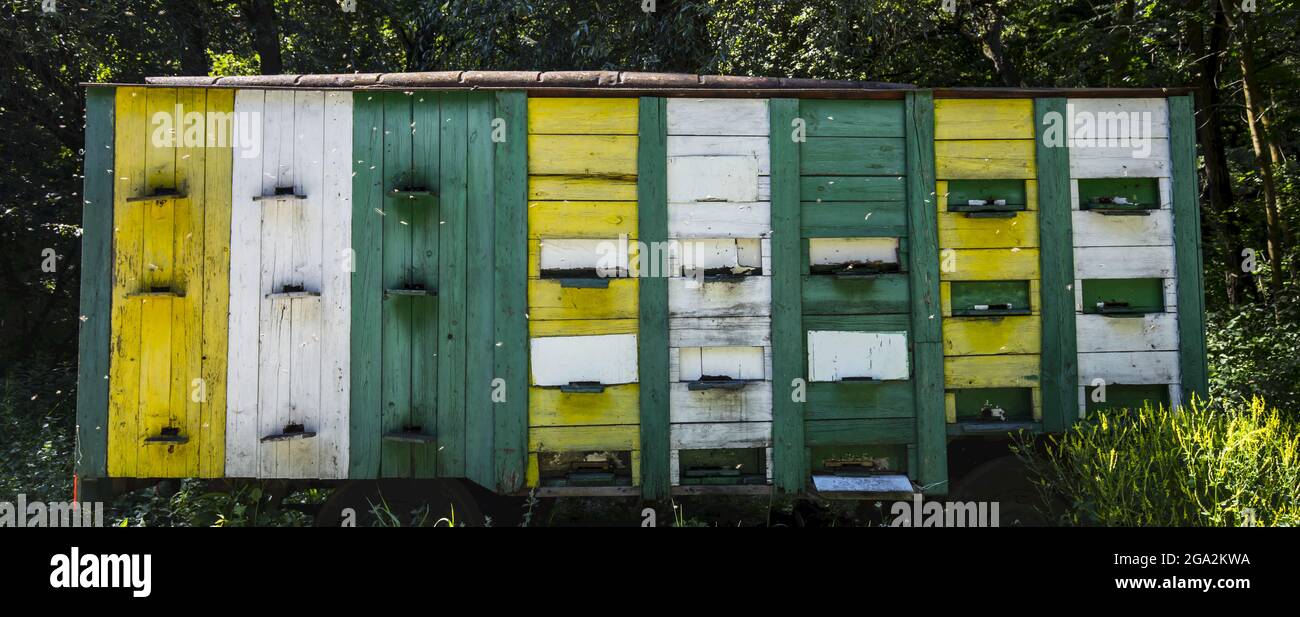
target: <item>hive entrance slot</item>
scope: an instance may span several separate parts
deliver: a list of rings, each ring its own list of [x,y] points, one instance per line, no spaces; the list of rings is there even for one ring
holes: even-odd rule
[[[290,423],[286,425],[281,432],[266,436],[261,438],[261,442],[267,442],[284,441],[296,439],[306,439],[315,437],[317,433],[313,431],[307,431],[303,424]]]
[[[605,385],[599,382],[593,381],[572,381],[567,384],[560,386],[561,392],[568,393],[603,393],[605,390]]]
[[[271,201],[275,202],[284,201],[294,201],[307,199],[306,195],[296,193],[294,187],[276,187],[271,194],[254,196],[252,201]]]
[[[408,425],[397,431],[390,431],[385,433],[382,437],[384,441],[413,444],[428,444],[436,441],[436,436],[422,432],[422,427],[417,425]]]
[[[562,487],[631,486],[631,453],[626,451],[619,452],[599,451],[584,451],[582,452],[544,452],[538,454],[539,470],[539,478],[543,486]]]
[[[145,443],[178,444],[184,444],[188,442],[188,437],[181,435],[181,431],[179,427],[163,427],[158,435],[149,437],[145,439]]]
[[[408,283],[396,288],[388,288],[384,290],[385,297],[435,297],[438,293],[434,290],[427,289],[423,284]]]
[[[174,188],[158,188],[148,195],[126,198],[128,203],[172,200],[184,198],[185,194]]]

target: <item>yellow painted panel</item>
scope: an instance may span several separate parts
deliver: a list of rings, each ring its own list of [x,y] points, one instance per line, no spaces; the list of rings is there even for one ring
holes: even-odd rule
[[[945,389],[998,387],[1036,387],[1039,382],[1040,355],[995,355],[991,356],[962,356],[944,357]]]
[[[639,384],[622,384],[606,387],[603,393],[565,393],[556,388],[529,387],[529,427],[566,426],[619,425],[637,424],[639,420]]]
[[[563,288],[558,280],[530,279],[528,290],[529,318],[533,320],[578,319],[582,320],[605,319],[635,319],[638,315],[638,280],[634,278],[610,279],[609,288]]]
[[[945,319],[942,324],[944,348],[944,355],[951,356],[1010,354],[1036,354],[1040,352],[1041,329],[1040,316],[1022,316],[953,318]]]
[[[966,216],[964,212],[938,212],[938,235],[940,248],[992,248],[1037,247],[1039,235],[1037,212],[1017,212],[1013,218],[974,218]]]
[[[635,201],[637,197],[637,182],[633,179],[623,179],[565,175],[552,175],[548,176],[529,176],[529,200],[584,200],[607,201]]]
[[[1034,115],[1032,99],[935,99],[934,104],[935,140],[964,139],[1034,139],[1033,123]]]
[[[174,114],[178,105],[183,113],[231,112],[234,93],[218,92],[210,100],[206,89],[118,89],[115,137],[114,287],[111,325],[109,423],[109,474],[118,477],[220,477],[224,470],[226,344],[229,246],[230,148],[206,148],[206,120],[188,132],[174,133],[151,121],[156,113]],[[174,428],[189,441],[183,444],[144,444],[147,438],[160,435],[164,428]],[[183,196],[144,201],[133,200],[163,190],[175,190]],[[167,291],[176,295],[139,295]]]
[[[640,486],[641,457],[639,450],[635,450],[630,453],[631,462],[632,482],[633,486]]]
[[[636,334],[638,330],[638,319],[597,319],[589,320],[573,319],[571,320],[529,320],[529,337],[572,336],[626,334]]]
[[[951,392],[945,392],[945,416],[946,422],[951,424],[956,423],[956,409],[955,394]]]
[[[637,175],[637,161],[638,137],[632,136],[577,135],[530,135],[528,139],[528,174],[547,175],[589,175],[631,178]]]
[[[1026,249],[1010,248],[1008,249],[957,249],[949,262],[953,265],[950,272],[948,268],[941,268],[941,280],[952,281],[996,281],[1027,280],[1040,278],[1038,249],[1030,248]],[[944,264],[942,252],[940,265]]]
[[[639,425],[620,425],[616,426],[578,426],[529,428],[529,452],[555,451],[561,452],[606,450],[619,451],[635,450],[639,448]]]
[[[1031,179],[1036,177],[1035,152],[1035,140],[989,140],[935,141],[936,177],[946,179]]]
[[[950,282],[944,281],[940,283],[941,305],[941,313],[942,317],[947,318],[952,316],[951,297],[951,286]]]
[[[533,279],[541,277],[540,260],[541,244],[545,240],[530,239],[528,242],[528,276]],[[634,268],[636,264],[632,263],[632,258],[635,256],[636,246],[633,241],[637,238],[635,234],[628,235],[628,245],[629,267]],[[604,236],[612,241],[617,241],[618,233]],[[599,237],[583,236],[580,238],[589,239],[600,239]],[[610,248],[611,253],[618,245],[615,245]]]
[[[597,201],[533,201],[528,204],[529,238],[615,238],[623,233],[634,239],[637,234],[637,201],[619,201],[611,202]]]
[[[638,98],[529,98],[528,103],[528,134],[567,134],[572,135],[593,134],[638,135]]]
[[[1032,416],[1035,421],[1042,421],[1042,398],[1041,389],[1037,387],[1034,387],[1031,392],[1033,404]]]

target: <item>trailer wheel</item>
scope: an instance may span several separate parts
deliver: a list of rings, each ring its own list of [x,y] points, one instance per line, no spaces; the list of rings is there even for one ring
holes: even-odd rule
[[[482,526],[484,522],[478,502],[462,481],[457,479],[433,479],[425,480],[388,479],[375,481],[350,481],[340,484],[321,507],[315,519],[315,527],[356,526],[447,526],[454,515],[455,526]]]
[[[1002,456],[977,466],[953,484],[953,489],[947,498],[952,501],[981,501],[999,503],[999,526],[1043,526],[1051,524],[1050,520],[1041,510],[1043,504],[1038,489],[1033,485],[1023,464],[1016,456]]]

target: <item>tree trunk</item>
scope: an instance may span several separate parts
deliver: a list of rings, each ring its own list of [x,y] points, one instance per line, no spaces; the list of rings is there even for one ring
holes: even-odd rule
[[[182,75],[205,76],[211,71],[207,50],[205,7],[200,3],[193,0],[165,0],[164,5],[167,14],[170,18],[180,46],[179,55]]]
[[[249,0],[244,7],[244,13],[250,24],[252,30],[254,47],[259,56],[261,74],[266,75],[282,74],[283,70],[280,47],[280,36],[274,4],[274,0]]]
[[[1005,23],[998,6],[980,5],[972,8],[969,14],[969,28],[963,28],[959,18],[958,28],[962,33],[980,52],[983,56],[991,62],[995,71],[1003,85],[1010,87],[1026,87],[1025,83],[1008,54],[1002,39]]]
[[[1255,157],[1255,164],[1260,171],[1264,200],[1269,264],[1271,269],[1270,284],[1271,295],[1275,298],[1282,288],[1282,259],[1283,245],[1273,171],[1272,155],[1265,141],[1264,131],[1260,125],[1259,91],[1254,68],[1254,49],[1248,21],[1244,13],[1239,19],[1240,48],[1239,61],[1243,77],[1243,91],[1247,123]]]

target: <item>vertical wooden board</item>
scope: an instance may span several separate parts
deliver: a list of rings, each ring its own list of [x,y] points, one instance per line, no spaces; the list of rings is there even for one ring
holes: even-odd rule
[[[438,435],[438,384],[437,363],[440,349],[438,327],[439,304],[435,298],[410,303],[412,325],[411,374],[412,378],[410,423],[428,434]],[[414,185],[422,185],[436,192],[441,189],[441,98],[436,92],[424,91],[412,95],[411,170]],[[411,202],[410,220],[412,280],[431,289],[438,289],[441,283],[439,259],[442,226],[440,200],[431,198]],[[412,475],[416,477],[436,477],[438,448],[436,444],[410,446]]]
[[[667,498],[670,488],[669,452],[670,422],[668,375],[668,292],[667,279],[661,276],[644,278],[638,288],[638,365],[640,388],[640,416],[641,482],[643,499],[654,500]],[[644,97],[639,100],[638,183],[638,238],[645,242],[665,242],[668,238],[668,170],[667,165],[668,101],[662,98]]]
[[[522,90],[496,93],[496,116],[505,122],[505,140],[495,145],[494,166],[494,213],[496,225],[494,276],[496,291],[494,310],[494,376],[504,381],[504,401],[493,399],[494,415],[494,464],[497,490],[508,494],[524,487],[527,454],[528,406],[526,343],[528,334],[527,311],[527,256],[525,248],[528,234],[527,211],[528,194],[526,135],[529,100]]]
[[[1196,128],[1192,96],[1177,96],[1168,98],[1170,122],[1170,143],[1173,178],[1174,241],[1177,276],[1177,302],[1179,317],[1179,361],[1182,389],[1180,400],[1187,401],[1194,395],[1204,397],[1208,393],[1206,357],[1203,272],[1201,250],[1201,229],[1196,170]]]
[[[289,467],[284,472],[287,478],[320,478],[320,447],[322,440],[322,339],[328,334],[323,329],[323,306],[326,300],[323,294],[324,258],[323,236],[325,220],[323,208],[325,135],[324,93],[319,91],[294,91],[294,155],[292,161],[296,191],[307,198],[295,203],[291,232],[293,236],[295,281],[306,289],[322,293],[319,297],[292,300],[292,339],[294,347],[291,363],[291,407],[288,420],[318,434],[315,438],[289,440]]]
[[[204,209],[202,223],[203,245],[203,291],[204,305],[202,314],[201,373],[207,398],[201,407],[200,424],[203,429],[199,455],[199,476],[209,478],[224,476],[225,446],[227,381],[229,344],[228,329],[231,250],[231,219],[233,212],[232,187],[232,166],[235,153],[231,134],[221,134],[219,128],[217,133],[206,133],[207,145],[204,161]],[[207,111],[215,117],[225,114],[233,114],[235,94],[232,90],[207,90]],[[227,123],[224,130],[233,130],[233,123]]]
[[[286,423],[302,424],[306,430],[316,432],[319,438],[321,428],[320,421],[321,307],[322,303],[319,298],[301,298],[289,301],[291,334],[288,338],[293,346],[290,359],[290,396]],[[295,478],[313,478],[319,476],[318,438],[288,440],[281,444],[287,455],[287,464],[280,467],[278,477]],[[283,424],[276,432],[283,430]]]
[[[468,267],[466,250],[467,166],[468,99],[466,93],[443,93],[442,98],[442,117],[440,141],[440,203],[441,209],[439,255],[439,329],[437,422],[439,447],[437,469],[439,477],[465,477],[465,441],[466,279]]]
[[[352,203],[351,248],[355,256],[350,285],[351,307],[348,476],[352,479],[370,479],[378,477],[381,427],[381,368],[382,236],[383,216],[376,211],[383,207],[383,106],[381,93],[356,92],[348,95],[353,99],[352,160]]]
[[[412,93],[384,92],[384,106],[384,212],[382,238],[383,289],[402,288],[417,282],[410,280],[413,273],[411,247],[413,215],[418,206],[412,200],[390,196],[392,190],[411,184],[412,140],[412,113]],[[412,390],[416,385],[411,373],[414,333],[422,324],[416,324],[412,317],[413,298],[385,297],[381,309],[383,333],[382,373],[383,415],[381,434],[400,432],[412,426]],[[382,440],[380,469],[382,477],[410,477],[412,444]]]
[[[351,305],[350,272],[355,266],[355,257],[351,254],[352,182],[352,94],[348,92],[328,92],[324,94],[323,113],[324,134],[322,159],[321,211],[323,216],[321,278],[322,310],[321,385],[320,402],[321,418],[318,438],[319,478],[346,478],[349,456],[349,432],[348,428],[350,363],[349,350]]]
[[[467,264],[473,264],[473,271],[467,277],[466,347],[465,442],[465,476],[483,487],[495,486],[493,454],[494,406],[491,399],[494,345],[493,314],[494,279],[494,224],[493,159],[494,149],[491,136],[494,113],[494,99],[492,93],[477,92],[469,94],[468,125],[468,145]]]
[[[209,186],[224,187],[228,191],[230,179],[228,175],[211,178],[208,158],[228,157],[230,152],[206,148],[206,121],[203,127],[196,127],[198,143],[179,143],[176,153],[177,175],[191,196],[175,214],[176,225],[183,230],[174,240],[177,263],[177,279],[186,290],[186,298],[173,313],[173,321],[185,329],[183,342],[173,350],[172,393],[172,415],[176,423],[192,436],[191,441],[169,465],[171,473],[179,477],[198,477],[203,462],[221,454],[219,443],[212,440],[213,434],[221,435],[224,406],[216,407],[212,399],[221,384],[208,383],[204,371],[204,355],[210,352],[206,344],[213,341],[204,335],[206,312],[218,310],[226,301],[228,255],[218,247],[207,247],[208,232],[205,220],[210,217],[219,221],[229,213],[228,200],[223,200],[220,195],[209,195]],[[207,89],[178,89],[177,99],[182,109],[200,112],[207,118],[209,112],[221,111],[209,108]],[[214,364],[225,356],[220,350],[211,350]],[[215,285],[222,293],[220,298],[209,295]],[[208,411],[220,409],[213,419]],[[227,163],[215,170],[224,171],[228,169]],[[201,396],[196,396],[195,389],[202,389]],[[214,251],[218,259],[209,259]],[[217,325],[224,321],[224,312]]]
[[[261,153],[266,149],[260,146],[257,157],[235,156],[232,161],[232,200],[230,246],[229,320],[228,327],[230,346],[228,377],[226,449],[226,477],[257,477],[258,426],[259,340],[260,306],[263,300],[261,276],[262,204],[252,198],[263,194]],[[233,127],[234,134],[253,133],[244,126],[245,122],[257,122],[259,134],[263,134],[265,90],[241,90],[235,93]]]
[[[146,193],[146,181],[144,170],[145,142],[148,138],[145,88],[120,88],[116,91],[114,170],[113,253],[108,422],[108,475],[114,477],[135,477],[141,444],[138,440],[139,404],[141,302],[126,297],[143,286],[141,251],[143,238],[144,208],[142,203],[126,200]]]
[[[804,384],[804,348],[801,299],[802,245],[800,238],[800,205],[799,146],[792,138],[792,124],[800,115],[800,101],[796,99],[771,99],[769,103],[771,122],[771,189],[772,261],[775,266],[772,275],[773,418],[771,435],[773,446],[773,484],[780,492],[795,493],[804,490],[806,479],[804,448],[804,412],[802,402],[791,395],[796,384]]]
[[[135,441],[141,449],[135,473],[143,477],[163,477],[170,474],[168,468],[170,456],[175,450],[169,445],[145,445],[146,438],[160,435],[163,428],[173,426],[169,416],[171,383],[171,368],[172,320],[173,298],[146,298],[141,301],[141,317],[142,329],[140,349],[140,417]],[[150,324],[146,329],[142,324]]]
[[[110,362],[109,350],[111,337],[114,193],[113,171],[114,165],[115,94],[114,88],[92,87],[86,91],[86,128],[83,167],[83,187],[80,304],[80,326],[78,335],[77,436],[78,453],[75,472],[80,479],[95,479],[107,476],[108,399]]]
[[[1071,208],[1070,149],[1050,143],[1044,134],[1051,122],[1049,114],[1066,114],[1066,100],[1061,98],[1035,99],[1035,125],[1039,135],[1036,139],[1037,177],[1039,213],[1039,241],[1042,344],[1041,348],[1043,413],[1044,429],[1050,432],[1064,431],[1075,419],[1077,361],[1074,304],[1074,245],[1073,216]]]
[[[907,146],[907,174],[906,178],[909,252],[908,274],[911,293],[910,310],[910,331],[913,342],[913,373],[919,482],[928,494],[946,494],[948,489],[947,451],[943,381],[940,280],[938,259],[937,217],[936,178],[933,144],[934,122],[934,101],[930,92],[916,92],[905,95],[905,122]]]

